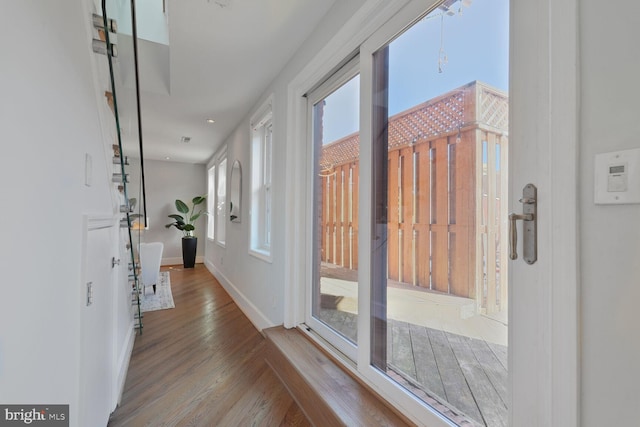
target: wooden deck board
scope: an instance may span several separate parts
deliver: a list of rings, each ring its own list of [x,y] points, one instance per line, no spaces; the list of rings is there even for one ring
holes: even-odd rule
[[[388,324],[387,345],[391,350],[388,356],[388,362],[391,369],[406,379],[419,390],[425,392],[429,396],[464,413],[480,425],[497,426],[506,425],[508,393],[507,386],[507,347],[426,327],[389,319]],[[332,313],[325,313],[326,319],[330,319],[340,328],[340,332],[346,335],[356,331],[349,332],[349,328],[356,328],[357,315],[336,310]]]
[[[483,367],[475,356],[469,344],[469,338],[449,333],[445,333],[474,400],[482,417],[477,419],[475,415],[467,413],[480,422],[484,422],[486,425],[499,427],[506,426],[507,416],[507,410],[506,406],[500,405],[501,400],[486,373]]]
[[[429,328],[428,333],[433,349],[438,367],[438,371],[442,379],[446,396],[446,400],[452,405],[475,420],[482,420],[480,412],[475,402],[474,397],[467,383],[466,379],[446,336],[445,332]]]
[[[353,314],[349,316],[345,316],[345,320],[343,324],[343,334],[348,338],[354,342],[357,342],[357,315]]]
[[[409,324],[412,339],[411,339],[416,368],[416,380],[431,392],[443,399],[445,398],[444,386],[440,375],[434,375],[438,370],[437,364],[429,338],[428,333],[425,327]]]
[[[500,345],[488,342],[487,344],[494,354],[505,370],[508,370],[508,354],[507,347]]]
[[[417,380],[416,368],[416,364],[414,360],[414,355],[408,323],[390,320],[388,328],[391,330],[389,334],[391,341],[391,353],[388,357],[388,362],[399,369],[407,375]]]
[[[485,341],[478,340],[467,338],[467,342],[471,350],[480,364],[483,368],[489,380],[499,396],[502,402],[506,407],[508,400],[508,392],[507,388],[508,372]]]

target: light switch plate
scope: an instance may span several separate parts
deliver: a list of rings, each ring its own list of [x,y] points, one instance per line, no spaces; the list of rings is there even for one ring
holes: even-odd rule
[[[595,204],[629,204],[640,203],[640,149],[631,149],[627,150],[598,154],[595,157],[595,183],[594,200]]]

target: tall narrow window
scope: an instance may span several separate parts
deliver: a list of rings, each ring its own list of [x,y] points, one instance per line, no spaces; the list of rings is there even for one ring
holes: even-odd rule
[[[214,164],[208,171],[208,186],[207,190],[208,194],[207,201],[207,238],[213,240],[215,236],[214,218],[215,218],[214,212],[216,189],[215,185],[216,171],[216,167]]]
[[[272,101],[270,97],[251,121],[252,146],[251,183],[252,190],[251,207],[250,252],[254,255],[270,261],[271,249],[272,193],[272,154],[273,134]]]
[[[226,232],[227,207],[226,199],[227,187],[226,177],[227,163],[226,151],[219,159],[217,167],[218,174],[217,179],[216,206],[216,228],[215,233],[217,242],[223,245],[225,244]]]
[[[311,310],[306,321],[343,352],[351,357],[355,357],[357,338],[358,298],[358,218],[352,212],[358,209],[357,165],[359,158],[359,138],[357,133],[359,126],[360,79],[357,60],[353,60],[332,76],[309,96],[312,126],[314,203],[313,210],[314,227],[312,289],[310,297]]]

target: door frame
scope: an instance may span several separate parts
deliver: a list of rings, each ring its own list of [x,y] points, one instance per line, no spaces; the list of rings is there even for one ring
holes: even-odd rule
[[[509,347],[510,425],[525,426],[579,426],[579,420],[579,284],[578,217],[578,117],[579,108],[578,29],[578,0],[510,1],[510,186],[510,212],[521,212],[522,187],[530,182],[538,186],[538,262],[530,267],[520,259],[510,263]]]
[[[522,187],[530,181],[538,186],[538,223],[539,261],[531,267],[518,259],[510,265],[510,288],[509,384],[510,388],[509,425],[526,426],[552,425],[579,426],[579,346],[578,196],[578,0],[558,0],[522,1],[510,0],[510,174],[510,210],[518,213]],[[409,0],[368,0],[344,25],[290,83],[287,90],[285,232],[284,301],[285,305],[284,326],[290,328],[300,325],[305,319],[305,289],[310,278],[311,226],[307,213],[311,202],[311,193],[307,187],[307,105],[305,95],[319,81],[353,52],[375,31],[407,4]],[[398,404],[397,399],[382,393],[392,404]],[[361,379],[380,391],[376,384]],[[360,264],[360,271],[368,267]]]

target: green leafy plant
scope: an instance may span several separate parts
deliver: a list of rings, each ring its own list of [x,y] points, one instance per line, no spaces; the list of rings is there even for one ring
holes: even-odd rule
[[[201,204],[206,200],[206,196],[197,196],[192,199],[192,204],[191,209],[184,201],[177,199],[175,201],[176,210],[181,214],[172,214],[167,216],[175,220],[171,223],[164,226],[169,229],[172,226],[183,232],[184,237],[194,237],[195,221],[202,215],[203,211],[202,208],[196,212],[196,207]]]

